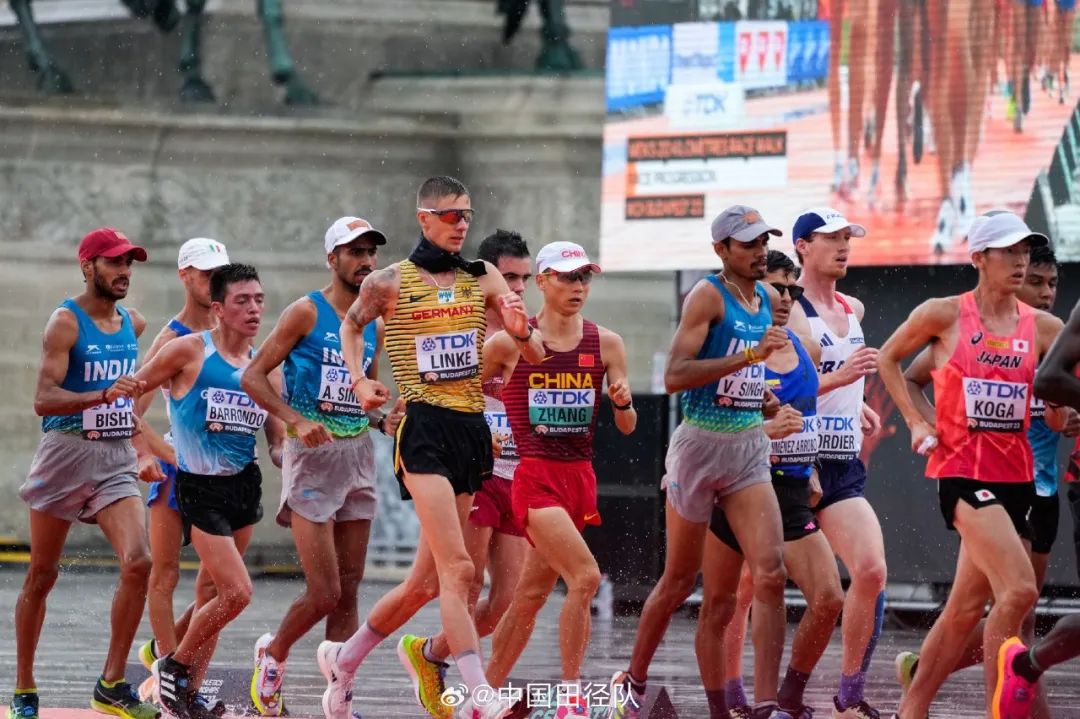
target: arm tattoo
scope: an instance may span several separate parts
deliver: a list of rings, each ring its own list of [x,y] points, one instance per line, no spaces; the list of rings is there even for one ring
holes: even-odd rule
[[[394,267],[372,272],[363,282],[357,302],[349,309],[347,316],[354,324],[359,331],[370,322],[383,315],[390,302],[391,295],[395,290],[394,286],[397,280],[397,273]]]

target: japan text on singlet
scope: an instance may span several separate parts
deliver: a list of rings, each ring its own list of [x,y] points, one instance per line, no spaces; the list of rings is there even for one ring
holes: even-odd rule
[[[684,390],[681,399],[684,421],[696,427],[715,432],[734,433],[760,426],[763,420],[761,411],[764,397],[765,383],[764,363],[759,362],[748,366],[705,386]],[[756,346],[772,322],[771,304],[768,294],[760,283],[755,284],[755,293],[759,299],[759,310],[753,315],[730,293],[718,276],[710,275],[704,281],[711,283],[718,291],[724,303],[724,319],[711,326],[696,359],[712,359],[741,354],[748,348]]]
[[[796,335],[787,329],[790,340],[798,353],[799,362],[791,371],[783,373],[775,372],[766,367],[766,385],[775,394],[782,405],[790,405],[802,414],[802,430],[783,438],[771,440],[770,455],[769,459],[774,480],[779,478],[805,481],[809,480],[818,449],[818,436],[817,397],[819,382],[816,366]]]
[[[540,364],[531,364],[521,357],[503,390],[503,400],[520,456],[572,461],[593,459],[593,441],[605,371],[600,349],[598,325],[583,319],[582,337],[577,347],[570,351],[556,352],[545,345],[545,358]]]
[[[1018,301],[1019,319],[1015,330],[1008,336],[993,336],[983,325],[972,291],[959,297],[960,310],[956,348],[947,363],[933,371],[938,446],[929,457],[926,473],[931,478],[965,478],[988,482],[1033,482],[1033,455],[1027,436],[1032,388],[1037,362],[1035,310]]]
[[[497,376],[484,383],[485,407],[484,411],[485,419],[492,434],[502,437],[500,454],[494,458],[493,469],[493,475],[503,479],[512,480],[519,462],[519,457],[517,447],[502,398],[502,392],[504,388],[503,377]]]
[[[361,407],[353,391],[353,380],[342,356],[340,334],[341,319],[320,290],[307,295],[317,310],[317,319],[311,331],[291,350],[284,363],[285,399],[289,405],[307,419],[324,424],[335,437],[346,438],[358,436],[368,429],[368,417]],[[363,330],[364,348],[362,366],[366,373],[374,358],[377,342],[377,321],[371,321]]]
[[[419,402],[462,412],[480,413],[485,410],[480,371],[486,326],[484,294],[476,278],[460,269],[455,270],[454,284],[442,289],[425,283],[417,266],[410,260],[400,262],[400,288],[394,314],[386,324],[385,343],[399,390],[407,402]]]
[[[853,383],[834,389],[819,397],[817,405],[819,424],[819,459],[833,461],[852,462],[859,456],[863,436],[860,423],[860,416],[864,395],[865,378],[860,378]],[[804,295],[799,301],[807,316],[814,340],[818,342],[821,350],[819,365],[819,375],[825,375],[840,369],[853,353],[865,346],[864,334],[857,317],[847,302],[838,292],[835,296],[837,302],[844,308],[847,321],[846,333],[842,336],[835,333],[819,315],[817,311]]]
[[[261,408],[241,389],[240,380],[243,370],[228,363],[218,352],[209,330],[199,333],[203,343],[204,361],[194,384],[181,399],[170,398],[173,440],[176,450],[178,467],[183,471],[199,475],[222,476],[237,474],[256,458],[256,434],[266,421],[267,412]]]
[[[117,304],[116,310],[121,318],[121,328],[111,335],[102,331],[73,299],[67,299],[60,305],[73,313],[78,323],[78,337],[70,350],[67,372],[60,386],[71,392],[101,392],[109,387],[121,376],[135,373],[138,351],[137,339],[128,311]],[[58,431],[79,436],[89,440],[113,440],[131,438],[134,427],[134,401],[130,398],[122,396],[109,403],[101,403],[75,414],[46,416],[42,420],[42,431]]]

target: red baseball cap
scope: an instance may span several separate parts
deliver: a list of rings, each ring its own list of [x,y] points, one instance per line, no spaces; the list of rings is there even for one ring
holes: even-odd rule
[[[146,261],[148,256],[144,248],[132,244],[124,234],[113,228],[105,228],[94,229],[84,237],[80,243],[78,251],[79,262],[91,260],[97,257],[114,258],[132,251],[134,260],[142,262]]]

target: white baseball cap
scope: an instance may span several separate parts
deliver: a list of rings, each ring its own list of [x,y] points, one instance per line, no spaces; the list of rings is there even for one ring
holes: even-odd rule
[[[557,241],[546,245],[540,249],[536,257],[537,272],[541,273],[551,269],[557,272],[572,272],[579,269],[587,268],[596,273],[601,271],[599,266],[591,261],[582,247],[578,244],[566,241]]]
[[[361,218],[350,216],[346,216],[338,219],[327,229],[324,240],[324,246],[327,254],[331,253],[336,247],[346,244],[362,236],[368,236],[377,245],[384,245],[388,242],[386,236],[380,231],[374,228],[368,221]]]
[[[1050,242],[1045,235],[1031,230],[1019,216],[1009,211],[993,211],[973,221],[968,237],[969,252],[974,253],[990,249],[1007,248],[1027,239],[1032,246],[1046,245]]]
[[[178,256],[178,269],[184,269],[190,267],[200,270],[211,270],[230,263],[225,245],[215,240],[207,238],[194,238],[187,241],[181,246]]]

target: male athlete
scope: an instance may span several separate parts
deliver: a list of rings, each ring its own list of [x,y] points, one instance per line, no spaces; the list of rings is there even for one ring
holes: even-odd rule
[[[866,228],[850,222],[832,208],[817,208],[800,215],[792,229],[796,253],[803,268],[799,283],[806,291],[792,310],[790,323],[795,333],[811,337],[821,347],[818,409],[820,442],[817,466],[823,496],[814,508],[818,523],[836,555],[843,562],[851,578],[844,605],[841,629],[843,645],[840,685],[834,700],[834,718],[863,719],[876,716],[876,710],[863,699],[866,675],[883,620],[886,567],[884,545],[880,524],[864,493],[867,474],[859,455],[864,433],[874,433],[879,427],[879,419],[863,402],[865,376],[875,371],[877,351],[867,346],[860,323],[865,313],[862,302],[836,291],[836,282],[847,274],[851,237],[865,237]]]
[[[1045,402],[1033,396],[1031,404],[1031,421],[1027,436],[1034,456],[1035,494],[1028,517],[1031,528],[1031,558],[1038,590],[1041,594],[1048,568],[1050,553],[1058,532],[1060,509],[1058,486],[1057,451],[1060,433],[1045,422]],[[1058,280],[1057,262],[1052,250],[1042,245],[1032,248],[1024,284],[1016,294],[1020,302],[1049,313],[1055,300]],[[927,421],[934,422],[934,410],[922,389],[931,384],[932,356],[928,347],[920,353],[904,372],[912,399]],[[981,622],[968,640],[968,644],[954,671],[983,662],[983,627]],[[918,654],[903,651],[896,659],[897,678],[906,692],[918,667]],[[1071,411],[1062,434],[1074,438],[1080,426],[1080,418]],[[1030,637],[1033,633],[1035,617],[1032,611],[1025,620],[1023,634]],[[1041,716],[1050,716],[1043,697],[1035,699],[1036,713]],[[975,220],[980,224],[986,220],[985,215]]]
[[[166,457],[161,460],[148,444],[157,437],[144,423],[144,432],[134,443],[139,459],[140,478],[151,483],[147,497],[150,547],[152,563],[147,601],[149,618],[154,637],[139,648],[139,657],[148,670],[157,659],[175,650],[179,636],[186,630],[196,603],[204,603],[212,596],[213,586],[207,573],[201,569],[196,580],[197,602],[190,604],[174,625],[173,597],[179,578],[179,563],[183,529],[175,494],[176,464],[169,433],[164,438],[170,444],[157,450]],[[214,328],[216,321],[211,310],[210,277],[214,269],[229,263],[228,252],[222,243],[206,238],[194,238],[182,244],[178,256],[178,276],[184,288],[185,300],[181,311],[161,329],[143,358],[143,365],[148,362],[172,339]],[[145,393],[136,400],[136,415],[144,417],[155,397],[155,393]],[[207,668],[206,663],[196,660],[196,686]],[[215,703],[218,712],[224,712],[224,704]]]
[[[996,719],[1026,719],[1029,715],[1035,685],[1046,670],[1080,655],[1080,615],[1072,615],[1059,620],[1053,629],[1029,649],[1016,637],[1012,637],[1000,646],[997,656],[997,681],[992,702],[992,716]],[[1080,411],[1080,382],[1074,370],[1080,361],[1080,305],[1073,311],[1063,331],[1043,361],[1036,375],[1035,394],[1047,403],[1059,403]]]
[[[501,397],[504,385],[503,375],[488,376],[484,371],[485,419],[500,448],[493,464],[493,474],[476,493],[468,522],[463,527],[466,547],[475,564],[475,575],[470,598],[478,634],[481,638],[490,635],[510,605],[523,568],[527,545],[523,530],[513,514],[511,499],[514,474],[518,465],[518,452]],[[445,633],[441,632],[430,639],[408,635],[403,637],[398,646],[399,658],[413,679],[422,704],[433,717],[448,717],[453,708],[441,700],[445,687],[442,680],[450,650]],[[518,232],[497,230],[479,245],[478,258],[495,266],[513,292],[522,298],[533,271],[527,245]],[[489,308],[486,313],[489,331],[493,333],[502,329],[501,314]],[[490,567],[490,588],[486,598],[479,600],[486,567]]]
[[[793,639],[791,660],[777,697],[780,710],[796,719],[809,719],[813,710],[803,704],[803,694],[810,675],[828,645],[845,599],[832,549],[819,528],[810,507],[810,481],[818,446],[817,394],[819,381],[817,367],[820,349],[816,342],[804,343],[788,329],[791,344],[773,353],[765,362],[765,382],[783,404],[777,416],[763,424],[771,440],[770,461],[773,487],[782,512],[784,541],[784,560],[789,576],[803,592],[808,605]],[[724,513],[717,508],[713,514],[706,552],[705,598],[698,624],[699,665],[710,703],[711,719],[753,716],[742,686],[742,653],[753,588],[749,573],[740,571],[743,564],[741,550]],[[769,250],[766,279],[780,295],[773,306],[773,321],[777,327],[785,327],[792,306],[804,292],[797,282],[797,267],[784,252]],[[715,607],[730,605],[737,594],[738,598],[734,616],[725,629],[716,620]],[[721,631],[725,641],[715,641]]]
[[[1004,211],[975,224],[968,242],[980,278],[974,290],[958,296],[929,300],[916,308],[882,348],[878,362],[883,381],[912,432],[912,449],[929,455],[927,475],[938,480],[941,509],[947,525],[962,536],[956,576],[943,611],[922,645],[918,671],[900,706],[898,716],[908,719],[925,717],[938,688],[960,659],[969,635],[983,615],[987,599],[994,599],[984,630],[984,656],[995,656],[1006,638],[1018,633],[1022,622],[1038,598],[1034,572],[1022,540],[1031,538],[1027,516],[1034,496],[1033,455],[1027,439],[1032,385],[1038,357],[1045,353],[1063,325],[1057,318],[1019,302],[1016,295],[1025,281],[1031,247],[1048,244],[1045,236],[1031,231],[1018,216]],[[927,344],[931,345],[936,416],[932,425],[917,407],[898,363]],[[994,663],[984,662],[988,712],[997,675]],[[1054,427],[1064,420],[1064,410],[1047,406],[1047,423]]]
[[[757,210],[736,204],[715,217],[711,229],[713,247],[725,269],[696,285],[688,294],[669,354],[664,380],[668,393],[681,392],[684,420],[671,437],[663,486],[667,489],[666,520],[667,550],[663,575],[643,606],[629,669],[613,676],[613,696],[619,696],[613,717],[638,717],[645,694],[648,667],[672,616],[694,588],[702,561],[714,503],[724,509],[754,578],[754,628],[756,717],[782,717],[775,705],[785,627],[782,519],[768,468],[769,441],[762,429],[765,388],[763,361],[791,343],[787,332],[772,325],[771,295],[776,291],[758,282],[765,277],[768,238],[782,233],[764,222]],[[720,625],[727,625],[733,606],[728,606]]]
[[[279,466],[284,427],[256,405],[240,386],[240,378],[253,353],[252,342],[259,329],[265,297],[256,270],[248,265],[231,264],[216,268],[210,279],[210,293],[217,324],[214,329],[170,340],[135,376],[147,393],[168,384],[170,416],[177,461],[177,499],[185,532],[214,583],[215,596],[197,608],[175,651],[155,661],[152,667],[157,703],[175,719],[204,719],[209,713],[196,696],[197,690],[192,664],[211,647],[220,631],[250,603],[252,585],[242,557],[261,514],[261,474],[256,456],[256,433],[265,425],[272,463]]]
[[[376,511],[376,471],[374,449],[369,431],[371,425],[392,434],[394,418],[364,413],[352,391],[352,379],[344,363],[340,333],[342,319],[359,294],[362,281],[375,269],[377,249],[387,242],[385,235],[360,218],[348,216],[336,220],[324,234],[324,252],[330,272],[329,284],[291,303],[244,373],[241,386],[255,402],[286,424],[288,435],[283,454],[282,490],[277,522],[291,529],[305,577],[305,591],[291,604],[275,634],[263,634],[254,645],[255,666],[250,687],[251,701],[262,716],[281,713],[280,693],[287,660],[292,645],[325,616],[327,640],[344,641],[357,630],[357,590],[363,574],[371,523]],[[354,338],[362,344],[354,349],[369,377],[376,378],[383,337],[383,321],[376,319]],[[274,388],[269,377],[284,363],[284,395]]]
[[[105,664],[90,701],[93,709],[128,719],[153,719],[159,715],[155,706],[142,702],[124,678],[127,656],[143,612],[150,568],[141,498],[137,484],[137,459],[130,440],[136,427],[132,401],[140,386],[133,378],[138,351],[138,338],[146,326],[143,316],[118,304],[128,293],[133,261],[146,262],[147,253],[113,228],[101,228],[88,233],[79,244],[78,257],[86,289],[56,308],[44,329],[42,359],[34,400],[34,412],[42,418],[43,435],[18,496],[29,506],[31,560],[15,609],[16,670],[14,695],[7,712],[8,719],[38,719],[39,699],[33,672],[35,654],[45,616],[46,600],[57,579],[59,562],[70,527],[75,520],[98,524],[120,562],[120,579],[112,600],[110,640]]]
[[[474,213],[467,188],[455,178],[442,176],[426,179],[417,192],[416,217],[423,235],[408,259],[372,273],[365,281],[341,328],[344,355],[358,401],[365,410],[375,409],[390,399],[387,388],[364,374],[352,337],[380,316],[386,324],[386,345],[397,385],[408,405],[396,435],[395,462],[403,497],[413,499],[422,530],[416,557],[409,578],[378,601],[358,631],[346,643],[322,642],[317,659],[328,684],[322,700],[327,719],[351,719],[351,685],[358,666],[377,644],[407,621],[438,591],[442,624],[462,678],[471,692],[487,683],[479,653],[479,640],[468,603],[476,570],[465,546],[463,529],[477,491],[492,472],[492,437],[484,417],[481,367],[487,308],[499,311],[507,334],[519,344],[528,361],[540,362],[544,355],[541,337],[529,323],[524,304],[490,263],[465,260],[460,253]],[[502,719],[510,709],[506,702],[495,701],[481,708],[480,719]]]
[[[538,615],[560,576],[568,587],[560,618],[561,679],[570,692],[555,716],[588,719],[589,709],[580,689],[581,671],[591,630],[591,603],[601,580],[600,570],[581,533],[585,526],[601,524],[596,501],[596,479],[592,464],[594,435],[605,376],[617,428],[625,435],[633,432],[637,419],[628,380],[625,347],[620,336],[581,317],[592,281],[601,270],[578,244],[562,241],[546,244],[537,254],[537,285],[544,298],[543,306],[532,322],[544,335],[545,355],[538,364],[522,359],[517,343],[504,331],[494,335],[485,346],[484,377],[505,376],[504,401],[521,459],[513,484],[513,512],[531,542],[512,603],[495,632],[487,675],[493,686],[502,687],[529,640]]]

